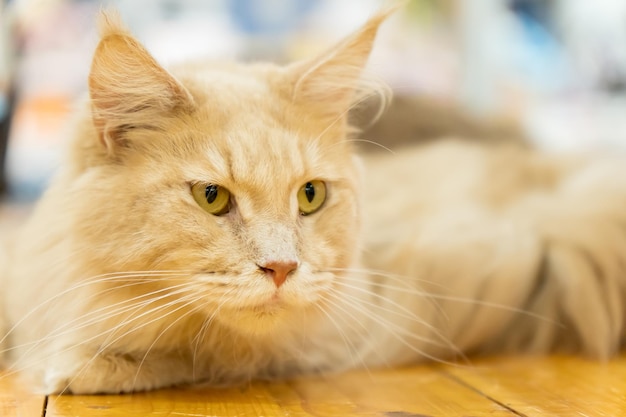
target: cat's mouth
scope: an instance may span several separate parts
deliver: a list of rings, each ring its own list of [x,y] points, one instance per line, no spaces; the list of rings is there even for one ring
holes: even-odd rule
[[[241,305],[234,308],[224,310],[220,316],[221,322],[236,331],[247,335],[264,336],[275,334],[276,330],[291,322],[288,318],[291,316],[289,304],[276,294],[268,297],[264,300],[246,305]]]
[[[282,310],[286,307],[286,303],[279,294],[280,293],[276,292],[266,300],[250,306],[250,307],[245,308],[245,310],[263,314],[270,314],[275,313]]]

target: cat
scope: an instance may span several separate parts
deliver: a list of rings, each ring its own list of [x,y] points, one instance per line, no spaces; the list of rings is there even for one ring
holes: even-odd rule
[[[626,269],[626,159],[619,155],[547,155],[526,147],[448,139],[394,153],[369,154],[361,158],[353,150],[357,134],[346,118],[349,110],[370,95],[386,90],[363,74],[379,26],[398,6],[391,6],[376,13],[362,27],[317,57],[285,66],[269,64],[189,63],[165,70],[128,31],[114,12],[103,12],[99,20],[101,39],[94,53],[89,80],[90,100],[78,114],[66,161],[25,225],[8,245],[2,272],[2,305],[7,323],[3,340],[10,370],[30,372],[45,393],[124,393],[185,384],[233,384],[256,379],[287,378],[303,374],[400,365],[429,360],[461,360],[469,354],[574,352],[604,359],[620,350],[624,337]]]

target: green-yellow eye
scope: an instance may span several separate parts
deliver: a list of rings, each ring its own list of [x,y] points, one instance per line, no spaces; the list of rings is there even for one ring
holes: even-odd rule
[[[326,198],[326,187],[323,181],[317,180],[306,182],[298,191],[297,196],[298,203],[301,214],[306,215],[311,214],[318,210],[323,204]]]
[[[230,192],[225,188],[214,184],[198,183],[194,183],[191,188],[192,195],[199,206],[209,213],[218,216],[225,214],[230,210]]]

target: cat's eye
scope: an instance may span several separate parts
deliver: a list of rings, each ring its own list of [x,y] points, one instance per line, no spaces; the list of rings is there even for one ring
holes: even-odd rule
[[[230,210],[230,192],[225,188],[214,184],[196,183],[191,185],[191,190],[193,197],[200,207],[209,213],[218,216],[225,214]]]
[[[300,188],[297,194],[297,198],[300,212],[304,215],[312,214],[322,206],[326,199],[326,187],[324,182],[319,180],[314,180],[306,183]]]

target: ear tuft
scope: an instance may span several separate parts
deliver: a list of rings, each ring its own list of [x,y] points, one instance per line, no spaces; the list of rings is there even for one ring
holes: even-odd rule
[[[94,124],[100,135],[102,141],[109,151],[113,151],[120,143],[125,129],[138,126],[155,127],[160,119],[177,109],[189,109],[193,107],[193,99],[189,92],[175,78],[162,68],[140,43],[133,37],[123,24],[117,12],[109,10],[101,12],[98,23],[101,35],[101,39],[94,54],[89,79],[89,86]]]
[[[117,10],[113,9],[108,9],[104,10],[101,10],[98,17],[97,25],[101,40],[107,37],[107,36],[123,34],[130,35],[129,31],[124,24],[122,20],[121,16]]]

